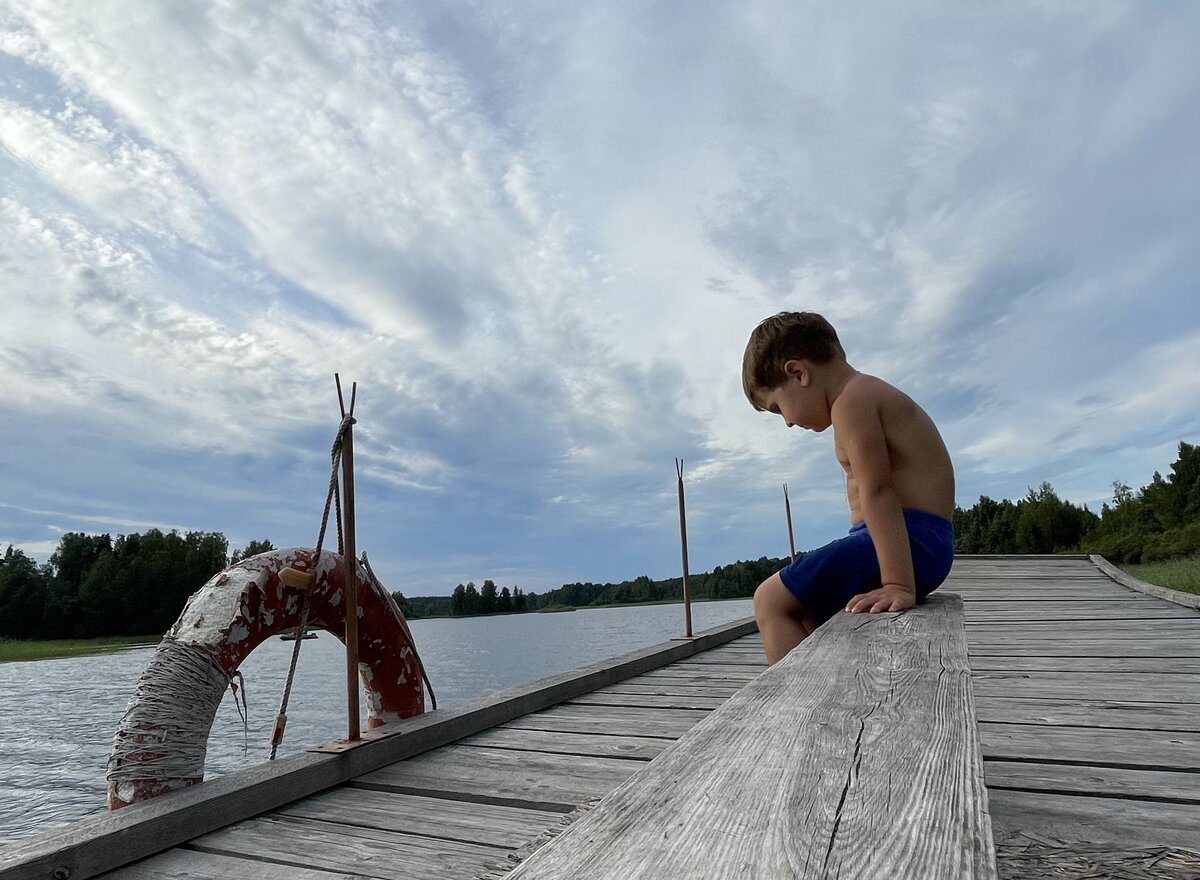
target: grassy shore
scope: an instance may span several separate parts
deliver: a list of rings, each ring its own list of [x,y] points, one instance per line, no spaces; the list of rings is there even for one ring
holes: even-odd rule
[[[160,636],[129,636],[127,637],[106,637],[90,639],[31,641],[0,639],[0,662],[25,661],[97,654],[114,652],[135,645],[155,645],[160,640]]]
[[[1127,573],[1145,582],[1189,593],[1200,594],[1200,555],[1179,559],[1139,565],[1126,565],[1122,567]]]

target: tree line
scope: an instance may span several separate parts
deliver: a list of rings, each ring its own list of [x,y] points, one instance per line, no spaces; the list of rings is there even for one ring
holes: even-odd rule
[[[226,537],[216,532],[165,533],[153,528],[145,533],[118,536],[65,533],[47,563],[40,565],[10,544],[0,561],[0,637],[27,639],[79,638],[162,633],[176,620],[188,597],[227,565],[274,548],[269,540],[256,540],[230,554]],[[981,498],[973,507],[954,511],[955,548],[958,553],[1037,553],[1084,552],[1100,554],[1117,563],[1149,562],[1200,554],[1200,446],[1180,442],[1178,457],[1165,478],[1156,471],[1150,483],[1135,491],[1125,483],[1115,482],[1112,503],[1103,503],[1098,513],[1059,498],[1048,482],[1016,501]],[[643,575],[620,583],[576,582],[540,594],[492,582],[457,584],[450,596],[406,597],[400,592],[392,593],[407,617],[516,613],[558,608],[682,600],[682,577],[655,580]],[[763,580],[786,563],[786,558],[762,557],[756,560],[739,561],[689,576],[689,594],[700,600],[749,597]]]
[[[1113,501],[1103,503],[1098,513],[1059,498],[1050,484],[1045,482],[1018,501],[996,501],[983,495],[971,509],[957,509],[954,518],[956,553],[1040,553],[1081,552],[1099,554],[1117,564],[1153,562],[1200,554],[1200,445],[1179,443],[1178,456],[1166,478],[1156,471],[1150,483],[1136,491],[1123,482],[1113,482]]]
[[[522,591],[520,587],[498,589],[493,580],[484,580],[480,588],[472,582],[457,585],[449,597],[404,597],[402,593],[392,593],[407,617],[454,616],[533,611],[552,609],[682,600],[682,576],[658,581],[642,574],[632,580],[615,583],[577,582],[542,593]],[[752,597],[755,588],[767,577],[785,564],[787,559],[763,557],[757,560],[741,561],[717,567],[710,572],[689,574],[689,595],[698,600]]]
[[[0,637],[27,639],[61,639],[142,635],[164,632],[177,618],[189,596],[230,563],[273,548],[269,541],[255,541],[230,555],[227,538],[217,532],[167,532],[152,528],[143,534],[121,535],[114,539],[108,534],[94,535],[72,532],[64,534],[48,562],[41,566],[21,551],[9,545],[0,561]]]

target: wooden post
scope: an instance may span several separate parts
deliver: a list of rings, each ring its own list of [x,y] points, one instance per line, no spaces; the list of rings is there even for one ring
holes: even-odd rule
[[[683,479],[683,459],[676,458],[678,500],[682,556],[682,569],[683,599],[685,614],[685,636],[689,638],[693,637],[688,576],[688,564],[684,490]]]
[[[360,740],[360,722],[358,656],[358,587],[355,533],[355,498],[353,460],[353,415],[356,386],[354,382],[349,413],[350,421],[343,438],[342,450],[344,525],[345,529],[343,562],[346,593],[345,610],[345,641],[347,656],[346,680],[347,684],[348,741]]]
[[[793,533],[790,505],[788,494],[787,483],[783,484],[785,503],[785,508],[790,556],[791,561],[794,561],[796,555],[795,551]]]

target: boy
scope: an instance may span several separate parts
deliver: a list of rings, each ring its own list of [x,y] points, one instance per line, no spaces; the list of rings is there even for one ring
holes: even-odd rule
[[[821,433],[832,425],[836,457],[844,469],[851,524],[849,535],[820,548],[797,556],[792,563],[762,583],[754,594],[754,607],[768,662],[773,665],[840,608],[853,612],[899,611],[913,607],[947,578],[953,559],[954,474],[949,454],[931,418],[904,393],[877,378],[858,372],[848,364],[834,328],[820,314],[785,311],[761,322],[752,333],[743,359],[743,388],[754,408],[781,416],[788,427],[798,426]]]

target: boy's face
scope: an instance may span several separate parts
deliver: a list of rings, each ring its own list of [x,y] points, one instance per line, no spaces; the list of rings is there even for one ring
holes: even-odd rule
[[[785,379],[784,384],[765,393],[760,403],[765,411],[781,416],[788,427],[798,426],[819,433],[830,427],[831,421],[824,395],[813,385],[813,373],[806,361],[787,361],[785,368]]]

